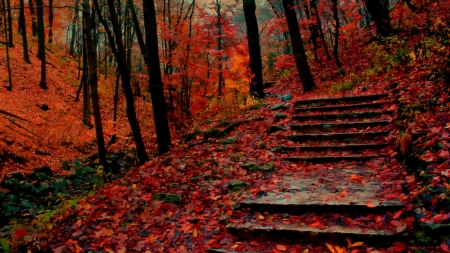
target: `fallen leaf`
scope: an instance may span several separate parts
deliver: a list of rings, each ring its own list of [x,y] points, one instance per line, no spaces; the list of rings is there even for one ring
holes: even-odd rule
[[[373,204],[372,201],[368,200],[366,203],[366,204],[369,208],[373,208],[377,206]]]
[[[326,244],[327,248],[331,251],[329,252],[336,253],[336,251],[333,246],[327,243]]]
[[[356,242],[352,244],[351,247],[356,247],[360,246],[364,244],[364,242]]]
[[[281,251],[286,251],[287,250],[286,246],[279,244],[278,245],[277,243],[276,248]]]

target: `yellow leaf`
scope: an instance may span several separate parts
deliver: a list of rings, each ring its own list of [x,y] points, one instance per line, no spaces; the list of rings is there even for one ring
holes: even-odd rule
[[[238,245],[236,244],[231,247],[233,249],[238,247]]]
[[[309,253],[309,249],[305,249],[302,253]]]
[[[344,247],[342,248],[338,247],[340,246],[335,246],[336,251],[339,253],[346,253],[346,249]]]
[[[329,252],[336,253],[336,251],[333,246],[327,243],[326,244],[327,248],[331,251]]]
[[[136,184],[133,184],[132,187],[134,189],[136,189],[137,185],[136,187]]]
[[[352,244],[351,247],[356,247],[360,246],[364,244],[364,242],[356,242]]]
[[[260,220],[264,220],[265,219],[263,215],[259,215],[258,218]]]
[[[194,238],[198,237],[197,236],[197,231],[198,230],[194,229],[193,234]]]

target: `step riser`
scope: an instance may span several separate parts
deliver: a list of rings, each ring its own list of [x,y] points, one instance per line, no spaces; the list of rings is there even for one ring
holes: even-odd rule
[[[302,147],[287,147],[283,148],[283,151],[296,151],[300,152],[323,151],[331,150],[332,151],[364,151],[369,150],[373,152],[379,152],[384,148],[385,148],[389,145],[387,144],[367,144],[369,145],[360,146],[354,145],[356,146],[349,146],[345,145],[341,146],[328,146],[323,147],[319,146],[315,147],[314,146]]]
[[[298,131],[304,133],[315,133],[332,132],[351,128],[362,129],[366,129],[369,127],[374,128],[379,127],[386,126],[390,123],[388,121],[385,121],[381,122],[362,122],[352,123],[330,124],[323,124],[301,125],[291,125],[291,129],[295,131]]]
[[[284,160],[296,162],[300,162],[319,163],[333,162],[346,161],[365,161],[373,159],[383,157],[381,156],[365,156],[361,157],[355,156],[351,156],[341,157],[338,156],[334,157],[288,157],[284,158]]]
[[[304,100],[296,101],[295,104],[296,107],[313,106],[323,106],[341,104],[347,104],[362,103],[366,102],[366,103],[385,98],[389,97],[388,96],[388,94],[372,94],[374,95],[360,96],[346,97],[334,98],[314,99],[308,100]]]
[[[303,108],[294,108],[294,112],[299,113],[323,112],[329,112],[338,110],[343,111],[341,110],[360,109],[380,109],[389,102],[378,102],[380,103],[364,104],[345,105],[343,106],[331,106],[321,107],[307,108],[309,107]]]
[[[375,245],[378,247],[383,247],[383,245],[390,245],[396,241],[402,241],[409,240],[409,237],[404,235],[371,235],[347,233],[327,233],[305,232],[270,230],[268,230],[236,229],[238,228],[230,227],[226,230],[239,238],[246,240],[264,240],[276,242],[293,243],[297,244],[300,243],[304,243],[323,246],[325,242],[333,243],[340,242],[345,242],[346,238],[350,238],[353,242],[362,241],[367,245]]]
[[[320,121],[342,120],[350,119],[353,120],[361,120],[373,118],[380,116],[384,114],[391,116],[392,116],[393,112],[387,111],[384,111],[380,112],[372,112],[356,113],[342,114],[312,115],[296,115],[292,116],[292,120],[295,121],[322,120]]]
[[[322,135],[292,135],[288,136],[288,139],[295,142],[317,141],[318,142],[355,142],[367,140],[378,140],[385,137],[387,133],[382,132],[380,133],[350,133]]]

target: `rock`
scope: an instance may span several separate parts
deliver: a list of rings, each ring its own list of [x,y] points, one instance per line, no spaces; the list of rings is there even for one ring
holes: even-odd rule
[[[278,110],[284,110],[288,109],[288,106],[286,105],[281,104],[277,104],[275,105],[269,109],[273,111]]]
[[[209,130],[205,131],[204,135],[205,139],[210,138],[215,138],[220,136],[221,134],[221,132],[217,129],[213,128],[211,129],[207,129]]]
[[[221,140],[220,143],[226,145],[226,144],[230,144],[238,141],[240,139],[236,137],[231,137],[233,138],[224,139],[226,140]]]
[[[174,194],[168,193],[156,193],[153,195],[153,199],[166,202],[167,203],[173,203],[177,204],[181,203],[181,195]]]
[[[280,131],[284,131],[285,129],[285,128],[281,126],[271,125],[269,127],[268,125],[267,131],[268,133],[272,133]]]
[[[228,187],[230,190],[231,191],[238,191],[243,189],[249,186],[248,185],[248,184],[242,181],[234,180],[230,180],[228,186]]]
[[[264,106],[264,104],[262,103],[257,103],[259,104],[252,105],[250,108],[250,110],[255,110],[260,108]]]
[[[277,122],[281,120],[282,119],[287,118],[287,115],[285,114],[281,114],[277,113],[274,118],[274,122]]]
[[[52,177],[54,175],[50,167],[46,166],[42,166],[42,167],[37,168],[34,170],[38,173],[42,173],[45,174],[50,177]]]
[[[284,102],[292,99],[292,95],[290,94],[285,94],[287,95],[283,95],[281,98],[282,101]]]
[[[262,166],[260,166],[254,163],[246,163],[241,165],[242,168],[245,169],[252,171],[266,172],[270,172],[274,171],[274,166],[272,163],[268,163]]]
[[[271,152],[283,152],[281,151],[285,150],[286,147],[284,146],[279,146],[271,148]]]

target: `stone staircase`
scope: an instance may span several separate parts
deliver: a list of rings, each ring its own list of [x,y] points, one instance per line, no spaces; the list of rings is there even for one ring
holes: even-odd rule
[[[288,136],[289,144],[282,147],[279,157],[292,163],[296,163],[298,167],[316,164],[317,171],[312,171],[306,176],[286,176],[280,179],[283,191],[279,192],[258,192],[255,196],[245,199],[239,207],[249,215],[231,224],[228,228],[229,232],[235,234],[238,238],[250,240],[262,237],[275,242],[286,241],[295,243],[318,244],[324,245],[326,241],[342,245],[348,237],[353,241],[360,240],[364,242],[373,241],[385,243],[407,236],[407,226],[398,211],[405,207],[401,200],[385,194],[400,186],[387,180],[399,174],[401,167],[395,159],[395,143],[388,138],[395,115],[392,96],[386,93],[369,95],[301,100],[295,102],[293,111],[291,129],[292,134]],[[215,249],[209,252],[234,252]]]

